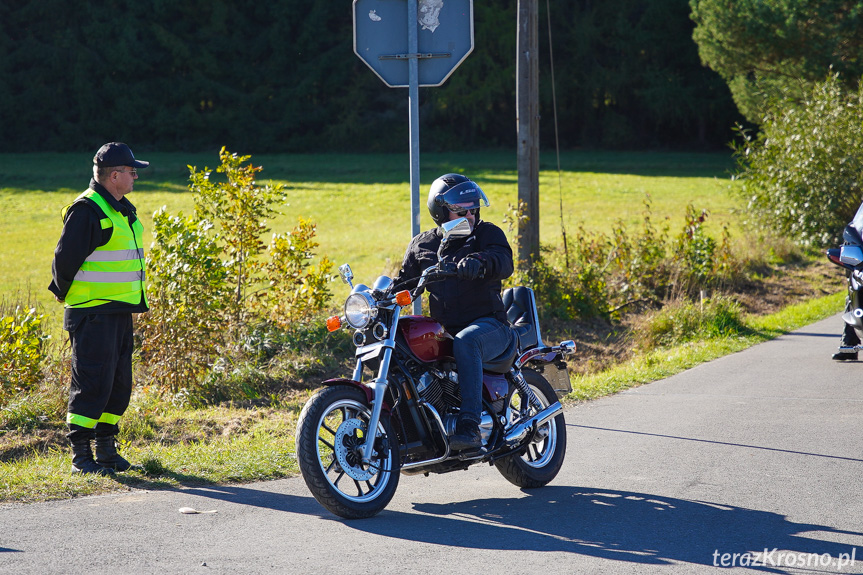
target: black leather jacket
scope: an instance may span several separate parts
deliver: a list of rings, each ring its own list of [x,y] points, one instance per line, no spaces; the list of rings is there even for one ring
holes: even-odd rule
[[[456,263],[467,255],[482,260],[485,270],[483,279],[469,280],[460,280],[456,278],[433,282],[426,285],[431,316],[445,327],[449,333],[455,334],[478,318],[492,316],[506,323],[506,313],[501,297],[502,281],[514,273],[512,250],[503,231],[489,222],[479,221],[472,233],[465,238],[451,241],[443,255],[443,261]],[[398,289],[413,288],[423,270],[437,263],[437,254],[442,238],[439,228],[433,228],[414,237],[407,248],[401,268],[394,281]]]

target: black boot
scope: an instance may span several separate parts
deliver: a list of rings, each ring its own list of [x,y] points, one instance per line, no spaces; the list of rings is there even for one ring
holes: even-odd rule
[[[111,471],[126,471],[133,467],[131,463],[120,455],[117,450],[115,438],[113,435],[103,436],[97,435],[95,439],[95,462],[102,467]]]
[[[838,361],[856,361],[858,358],[857,346],[861,343],[854,327],[845,323],[843,334],[840,341],[838,352],[832,355],[832,359]],[[846,305],[846,311],[850,311],[850,305]]]
[[[478,422],[470,418],[460,417],[457,422],[456,427],[455,434],[450,437],[449,441],[451,450],[472,450],[481,448],[482,444],[481,435]]]
[[[94,460],[90,437],[77,437],[71,441],[73,456],[71,472],[74,474],[96,474],[106,476],[114,475],[114,470],[97,464]]]

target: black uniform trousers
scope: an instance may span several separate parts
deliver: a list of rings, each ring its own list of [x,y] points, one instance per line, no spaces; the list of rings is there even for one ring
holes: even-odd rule
[[[117,422],[129,405],[132,388],[133,325],[131,313],[87,314],[70,334],[72,358],[72,368],[68,409],[70,417],[68,438],[73,441],[78,438],[107,435],[116,435],[119,429]]]

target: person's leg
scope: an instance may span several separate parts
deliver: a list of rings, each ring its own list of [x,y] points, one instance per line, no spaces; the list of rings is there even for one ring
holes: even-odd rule
[[[67,421],[69,432],[67,436],[72,447],[73,455],[72,473],[90,473],[109,474],[113,471],[104,469],[94,461],[91,443],[95,436],[95,430],[110,394],[114,375],[113,365],[116,361],[116,346],[113,339],[114,330],[111,321],[105,321],[106,315],[93,314],[84,318],[70,335],[72,363]]]
[[[482,411],[482,366],[484,361],[491,360],[501,355],[510,345],[513,335],[510,327],[492,318],[481,318],[457,334],[454,341],[453,350],[458,369],[459,383],[462,400],[461,409],[456,431],[450,442],[453,449],[463,449],[481,446],[479,430],[480,415]]]
[[[132,383],[133,328],[131,313],[110,316],[116,325],[117,361],[114,371],[113,383],[110,395],[95,429],[95,459],[98,464],[118,471],[125,471],[132,467],[130,463],[117,452],[116,443],[116,436],[120,430],[118,424],[128,405],[131,397]]]
[[[841,338],[838,352],[834,353],[832,357],[833,360],[841,361],[856,360],[858,359],[858,353],[855,347],[860,344],[860,340],[855,330],[852,326],[845,324],[842,337]]]
[[[832,355],[832,359],[839,361],[858,360],[858,353],[854,347],[861,343],[859,338],[853,326],[843,322],[844,326],[843,333],[841,337],[838,351]],[[851,311],[851,303],[850,298],[846,298],[846,303],[845,312]]]

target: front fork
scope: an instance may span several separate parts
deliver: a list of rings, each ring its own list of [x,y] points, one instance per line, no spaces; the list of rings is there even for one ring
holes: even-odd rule
[[[367,386],[373,390],[373,399],[371,407],[371,413],[365,442],[361,449],[362,464],[370,465],[374,452],[374,444],[376,437],[385,396],[388,386],[388,382],[386,375],[389,371],[390,362],[393,351],[392,347],[387,346],[383,349],[377,378],[369,383]],[[359,381],[362,374],[362,362],[358,360],[358,364],[354,374],[354,380]]]

